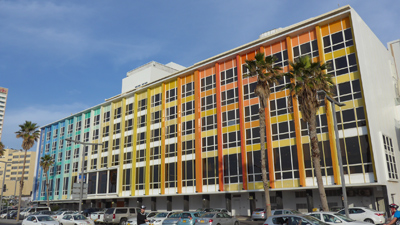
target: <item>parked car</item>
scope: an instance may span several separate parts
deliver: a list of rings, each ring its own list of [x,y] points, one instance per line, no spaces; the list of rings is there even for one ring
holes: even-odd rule
[[[81,214],[66,214],[68,215],[64,215],[59,221],[61,225],[94,225],[94,222],[91,220],[87,218]]]
[[[67,211],[72,211],[70,209],[62,208],[59,209],[54,212]]]
[[[347,217],[344,215],[338,213],[330,212],[314,212],[308,214],[326,223],[331,224],[341,223],[343,225],[368,225],[368,223],[367,222],[357,221]]]
[[[264,220],[267,218],[266,211],[264,208],[258,208],[254,210],[251,217],[251,220],[257,220],[259,219]],[[294,214],[302,214],[302,213],[295,210],[289,209],[277,209],[271,211],[271,215],[277,215]]]
[[[94,212],[102,211],[102,209],[98,208],[89,208],[84,210],[83,210],[82,214],[87,217],[90,216],[88,215]]]
[[[385,223],[385,213],[380,211],[378,211],[365,207],[351,207],[353,208],[349,208],[349,216],[350,218],[358,221],[362,221],[375,224],[381,224]],[[343,209],[338,212],[339,213],[345,215],[345,210]]]
[[[97,223],[103,223],[104,221],[104,214],[106,210],[104,210],[102,211],[94,212],[89,215],[89,218],[94,221],[95,225]]]
[[[231,212],[229,211],[225,208],[214,208],[214,210],[213,208],[214,212],[220,212],[225,213],[229,215],[231,215]]]
[[[168,218],[163,221],[162,225],[194,225],[196,220],[200,215],[200,212],[178,212],[180,213],[175,213],[173,214]]]
[[[319,220],[314,217],[309,215],[297,214],[281,214],[279,215],[275,215],[268,217],[264,223],[264,225],[266,224],[271,225],[328,225],[328,224]]]
[[[71,214],[77,214],[77,212],[75,211],[57,211],[59,212],[54,212],[56,213],[52,216],[55,220],[59,221],[64,215]]]
[[[37,224],[43,225],[41,224],[50,225],[59,225],[59,222],[55,220],[51,217],[46,215],[33,215],[28,217],[22,221],[22,225],[39,225]]]
[[[148,223],[146,224],[153,225],[162,225],[163,221],[168,218],[168,217],[174,213],[175,212],[160,212],[158,213],[154,216],[155,217],[150,218]]]
[[[195,224],[196,225],[206,225],[204,224],[211,225],[215,225],[219,224],[228,225],[239,225],[239,221],[234,217],[231,216],[226,213],[220,212],[211,212],[203,215],[196,219]]]
[[[28,208],[25,208],[20,214],[20,215],[25,217],[31,214],[32,213],[40,211],[51,211],[50,207],[32,207]]]
[[[131,207],[118,207],[114,208],[110,208],[105,211],[104,218],[104,223],[118,224],[122,225],[126,225],[128,220],[128,218],[135,217],[140,209],[139,208]]]

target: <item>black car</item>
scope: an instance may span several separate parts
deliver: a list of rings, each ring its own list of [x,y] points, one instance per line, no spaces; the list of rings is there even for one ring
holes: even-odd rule
[[[84,210],[83,210],[82,214],[87,217],[90,215],[88,214],[92,214],[91,213],[100,211],[103,209],[97,208],[89,208]]]

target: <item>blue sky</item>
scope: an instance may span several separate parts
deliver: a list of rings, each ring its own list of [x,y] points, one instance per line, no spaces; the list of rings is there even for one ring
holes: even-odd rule
[[[396,0],[367,1],[363,0],[346,1],[342,0],[333,1],[241,0],[144,0],[129,0],[111,1],[107,0],[85,1],[76,0],[64,1],[25,1],[1,0],[0,5],[0,87],[9,88],[9,93],[4,123],[2,141],[8,148],[21,149],[22,141],[15,138],[14,132],[18,130],[18,125],[27,120],[35,122],[42,126],[103,102],[107,98],[120,94],[122,81],[128,71],[153,60],[165,64],[172,61],[184,66],[190,66],[197,62],[257,39],[261,33],[275,28],[288,26],[306,19],[311,18],[348,4],[352,6],[384,44],[400,38],[400,30],[398,26],[400,19],[400,2]]]

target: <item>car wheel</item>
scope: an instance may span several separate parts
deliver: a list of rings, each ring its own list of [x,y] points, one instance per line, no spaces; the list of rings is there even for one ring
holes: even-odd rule
[[[374,224],[373,220],[369,219],[365,219],[364,222],[366,222]]]
[[[119,224],[122,225],[126,225],[127,223],[126,224],[126,219],[121,219]]]

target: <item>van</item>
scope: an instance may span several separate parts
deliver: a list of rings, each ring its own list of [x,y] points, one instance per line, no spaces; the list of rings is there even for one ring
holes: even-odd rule
[[[140,210],[139,208],[133,207],[117,207],[113,208],[107,208],[104,214],[104,223],[109,224],[115,224],[126,225],[127,223],[128,218],[135,217],[137,216],[137,214]]]
[[[31,213],[43,211],[51,211],[51,208],[50,207],[46,207],[42,206],[44,207],[33,207],[25,208],[20,214],[21,216],[25,217],[31,214]]]

